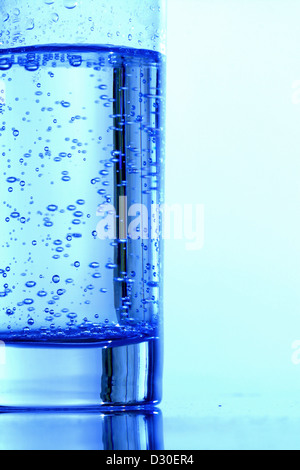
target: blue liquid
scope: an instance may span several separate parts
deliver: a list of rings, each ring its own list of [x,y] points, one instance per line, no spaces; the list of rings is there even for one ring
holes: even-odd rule
[[[120,216],[119,197],[126,197],[128,207],[141,203],[150,211],[151,205],[162,203],[162,164],[164,85],[162,81],[163,57],[155,52],[103,47],[46,46],[38,48],[16,49],[0,53],[0,223],[0,340],[13,344],[23,343],[76,344],[80,347],[93,342],[103,346],[143,342],[159,336],[161,316],[161,248],[159,238],[124,239],[117,233],[116,239],[99,240],[97,229],[101,217],[97,211],[100,205],[113,205]]]

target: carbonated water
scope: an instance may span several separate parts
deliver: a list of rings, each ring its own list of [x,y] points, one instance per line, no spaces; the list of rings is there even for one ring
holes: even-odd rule
[[[8,343],[104,343],[116,341],[120,344],[157,337],[160,314],[161,250],[159,237],[144,236],[139,206],[150,210],[151,205],[161,203],[164,90],[162,79],[163,56],[152,51],[96,46],[47,46],[10,50],[0,55],[0,224],[0,339]],[[116,236],[112,238],[111,211],[114,206],[116,220],[120,222],[122,205],[126,201],[126,227],[134,220],[136,236],[131,238],[121,234],[117,226]]]

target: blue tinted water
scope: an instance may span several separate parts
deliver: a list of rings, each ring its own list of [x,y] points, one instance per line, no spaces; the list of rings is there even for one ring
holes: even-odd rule
[[[116,240],[99,238],[100,230],[110,233],[110,223],[98,224],[104,219],[109,221],[109,208],[114,205],[118,217],[121,212],[120,197],[126,197],[128,206],[142,204],[150,210],[151,205],[160,203],[162,198],[161,176],[163,171],[162,161],[164,90],[162,79],[163,57],[155,52],[106,47],[45,46],[38,48],[16,49],[0,53],[0,339],[6,342],[105,342],[115,340],[126,342],[156,336],[161,312],[161,249],[158,237],[145,239],[138,233],[142,224],[136,224],[137,240],[123,238],[117,229]],[[105,208],[104,214],[99,211],[99,205]]]

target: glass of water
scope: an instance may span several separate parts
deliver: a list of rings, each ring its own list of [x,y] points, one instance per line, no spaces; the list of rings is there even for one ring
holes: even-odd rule
[[[0,261],[0,407],[33,408],[136,406],[158,403],[161,399],[162,365],[162,253],[161,206],[163,199],[165,78],[165,51],[164,0],[13,0],[2,0],[0,4]]]

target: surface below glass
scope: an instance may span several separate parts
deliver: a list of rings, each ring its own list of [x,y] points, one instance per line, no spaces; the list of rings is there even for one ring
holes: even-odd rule
[[[0,413],[0,450],[157,450],[180,450],[184,451],[201,450],[300,450],[300,414],[299,398],[295,395],[279,394],[273,395],[269,392],[262,394],[233,393],[224,394],[199,394],[198,399],[194,398],[182,403],[168,396],[160,409],[154,408],[132,411],[126,410],[114,412],[32,412]]]
[[[163,448],[162,416],[159,410],[153,409],[144,411],[109,413],[85,413],[73,412],[65,413],[61,412],[55,413],[48,412],[34,413],[8,413],[0,414],[0,450],[154,450]]]

